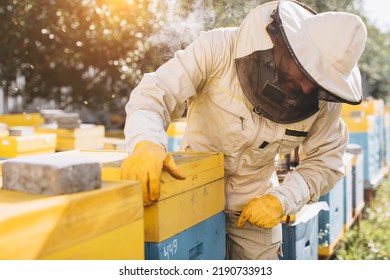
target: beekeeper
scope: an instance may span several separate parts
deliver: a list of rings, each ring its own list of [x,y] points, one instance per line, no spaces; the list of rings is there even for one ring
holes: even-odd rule
[[[281,220],[283,216],[296,213],[306,204],[318,201],[319,197],[329,191],[343,175],[343,156],[348,140],[347,128],[340,118],[342,103],[359,104],[362,100],[361,76],[357,64],[365,46],[366,29],[360,17],[349,13],[339,12],[317,13],[300,3],[286,0],[265,3],[251,11],[238,28],[223,28],[202,33],[200,37],[153,73],[145,74],[139,85],[134,89],[126,106],[127,117],[125,128],[127,146],[130,156],[121,165],[122,178],[142,181],[145,206],[159,198],[160,175],[163,168],[179,180],[186,176],[179,171],[172,157],[167,155],[167,129],[171,120],[181,117],[187,105],[187,127],[181,147],[183,151],[210,152],[222,152],[225,157],[225,206],[227,218],[227,259],[277,259],[281,250]],[[278,187],[270,183],[275,170],[274,160],[277,154],[288,154],[299,145],[300,163]],[[241,216],[230,211],[242,211]]]

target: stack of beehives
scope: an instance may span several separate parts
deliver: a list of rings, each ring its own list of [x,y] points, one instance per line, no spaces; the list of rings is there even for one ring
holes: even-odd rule
[[[0,120],[4,122],[0,127],[0,158],[4,159],[37,154],[54,153],[56,145],[56,135],[52,133],[35,133],[35,126],[42,124],[43,118],[36,114],[12,114],[10,115],[1,115]]]
[[[144,207],[140,181],[121,181],[119,173],[120,162],[129,155],[124,151],[84,150],[73,150],[49,155],[20,158],[6,161],[3,165],[4,188],[0,190],[0,239],[7,241],[0,244],[0,259],[225,259],[225,233],[223,165],[223,155],[218,153],[177,153],[173,155],[179,167],[186,175],[186,179],[182,181],[176,180],[164,171],[162,175],[161,198],[150,207]],[[93,179],[97,168],[88,169],[79,164],[99,163],[98,173],[102,183],[99,187]],[[69,189],[64,195],[57,191]],[[87,179],[80,181],[81,176]],[[10,176],[16,172],[18,176]],[[49,193],[54,190],[58,192]]]
[[[48,111],[47,110],[43,112],[46,122],[45,124],[36,128],[36,132],[45,133],[55,133],[57,136],[57,141],[56,150],[61,151],[77,149],[102,149],[104,141],[105,127],[101,125],[87,124],[83,124],[80,119],[78,113],[67,113],[60,110]]]
[[[187,177],[184,181],[176,180],[164,171],[161,180],[161,195],[158,201],[150,206],[144,208],[145,242],[145,259],[225,259],[225,216],[223,212],[224,208],[224,179],[223,154],[217,153],[172,153],[178,166]],[[80,150],[66,152],[78,157],[82,157],[101,162],[102,166],[102,180],[120,180],[120,165],[122,160],[128,156],[127,151]]]
[[[99,163],[79,158],[63,153],[56,153],[48,155],[32,156],[8,160],[2,163],[3,187],[0,191],[0,245],[0,259],[104,259],[144,259],[144,233],[142,191],[140,183],[135,181],[102,181]]]

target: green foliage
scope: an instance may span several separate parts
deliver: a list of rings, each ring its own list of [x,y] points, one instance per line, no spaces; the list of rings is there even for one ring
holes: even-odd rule
[[[363,54],[359,64],[362,75],[365,82],[365,95],[369,95],[377,98],[381,98],[389,102],[390,100],[390,79],[389,81],[390,73],[390,33],[382,33],[375,27],[369,24],[368,25],[368,39],[365,52]]]
[[[317,12],[336,11],[343,11],[356,12],[357,10],[354,5],[360,5],[361,1],[362,0],[329,0],[325,1],[321,0],[301,0],[301,2],[307,5]]]
[[[348,231],[343,238],[339,248],[336,252],[335,258],[342,260],[390,260],[390,199],[390,179],[386,178],[382,184],[377,188],[375,199],[372,207],[366,207],[363,214],[363,218],[360,224],[360,227],[355,226]]]
[[[3,86],[7,90],[11,90],[6,86],[19,75],[25,76],[26,80],[25,88],[8,92],[18,94],[22,91],[28,104],[34,97],[41,96],[56,100],[62,108],[73,104],[87,104],[101,109],[102,104],[113,104],[117,96],[127,96],[130,90],[140,79],[142,74],[149,66],[146,56],[148,48],[144,38],[151,32],[156,24],[153,15],[148,10],[149,2],[141,0],[131,1],[119,0],[115,1],[103,0],[4,0],[0,4],[0,79]]]
[[[37,97],[55,101],[58,108],[65,109],[75,109],[81,106],[87,106],[95,110],[123,109],[131,91],[138,83],[144,73],[154,71],[159,66],[173,56],[174,52],[185,47],[197,37],[202,30],[228,26],[238,26],[250,10],[262,3],[270,1],[258,0],[241,1],[224,0],[60,0],[1,0],[0,5],[0,71],[0,86],[7,96],[23,96],[24,107]],[[368,24],[369,37],[366,50],[359,63],[364,81],[364,90],[366,95],[387,99],[390,91],[390,39],[389,34],[383,34],[375,27]],[[301,0],[317,11],[337,10],[359,12],[361,0]],[[25,81],[22,85],[16,82],[17,77],[24,77]]]

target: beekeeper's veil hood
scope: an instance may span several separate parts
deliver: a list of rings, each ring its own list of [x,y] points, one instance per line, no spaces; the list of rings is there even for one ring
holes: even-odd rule
[[[357,63],[364,49],[367,35],[366,28],[360,17],[349,13],[341,12],[326,12],[318,14],[301,3],[295,1],[282,0],[267,3],[256,8],[246,17],[240,27],[237,39],[235,56],[236,60],[248,57],[260,51],[272,49],[273,44],[266,30],[270,23],[277,24],[289,51],[302,73],[318,87],[317,98],[323,100],[353,104],[359,104],[362,99],[361,77]],[[252,96],[257,94],[253,89]]]
[[[358,68],[357,63],[364,49],[367,35],[366,28],[360,17],[349,13],[341,12],[327,12],[316,14],[295,1],[281,1],[278,6],[276,13],[277,21],[279,21],[281,31],[292,56],[296,61],[302,72],[316,84],[326,92],[319,91],[319,99],[344,102],[352,104],[357,104],[361,102],[362,96],[361,76]]]

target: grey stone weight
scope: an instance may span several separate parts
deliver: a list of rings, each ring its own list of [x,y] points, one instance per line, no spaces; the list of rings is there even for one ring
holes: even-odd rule
[[[9,136],[30,136],[35,134],[33,126],[14,126],[9,128]]]
[[[87,159],[73,157],[66,153],[60,153],[22,157],[8,160],[3,163],[2,167],[3,185],[3,189],[29,193],[48,195],[56,195],[80,192],[100,188],[101,186],[101,172],[100,164]]]

